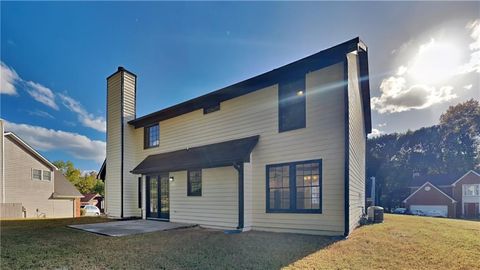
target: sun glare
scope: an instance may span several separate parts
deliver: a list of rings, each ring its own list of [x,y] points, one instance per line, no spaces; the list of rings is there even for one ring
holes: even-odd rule
[[[412,65],[409,69],[408,73],[419,83],[432,84],[443,82],[449,79],[458,73],[461,62],[461,54],[459,48],[452,43],[442,42],[438,42],[433,39],[430,42],[421,46],[413,61]]]

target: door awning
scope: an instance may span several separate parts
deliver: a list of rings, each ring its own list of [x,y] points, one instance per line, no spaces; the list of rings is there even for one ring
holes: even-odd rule
[[[238,163],[249,162],[251,153],[259,140],[259,135],[250,137],[228,141],[180,150],[148,156],[135,168],[130,172],[134,174],[145,174],[163,172],[170,172],[198,168],[209,168],[234,165]]]

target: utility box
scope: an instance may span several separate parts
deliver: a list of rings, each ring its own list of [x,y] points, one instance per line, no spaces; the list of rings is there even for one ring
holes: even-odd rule
[[[376,206],[369,206],[367,210],[368,221],[374,223],[382,223],[384,218],[384,210],[382,207]]]

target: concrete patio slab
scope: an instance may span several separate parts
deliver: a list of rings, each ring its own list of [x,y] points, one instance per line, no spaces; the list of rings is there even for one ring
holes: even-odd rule
[[[126,221],[119,221],[100,223],[90,224],[72,225],[68,225],[68,227],[85,231],[102,235],[111,236],[125,236],[129,235],[153,232],[158,231],[164,231],[176,229],[186,228],[196,226],[191,224],[177,223],[161,221],[147,220],[130,220]]]

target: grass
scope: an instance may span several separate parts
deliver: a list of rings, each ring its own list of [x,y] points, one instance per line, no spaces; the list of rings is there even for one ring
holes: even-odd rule
[[[315,269],[480,269],[478,253],[480,249],[480,222],[407,216],[385,215],[385,223],[365,226],[354,231],[347,241],[329,237],[259,232],[250,232],[239,234],[227,235],[220,231],[194,228],[121,237],[105,237],[68,228],[64,225],[108,221],[101,218],[93,218],[41,220],[2,221],[0,230],[1,246],[0,269],[60,268],[65,269],[130,269],[134,268],[151,269],[277,269],[282,267],[296,269],[302,268]]]
[[[277,269],[316,251],[333,242],[338,238],[305,235],[252,232],[226,235],[222,231],[202,229],[198,227],[164,232],[158,232],[122,237],[110,237],[93,234],[65,227],[70,224],[101,222],[106,220],[102,218],[82,218],[77,219],[1,221],[1,256],[0,269],[29,269],[33,268],[58,269],[179,269]]]
[[[350,236],[348,240],[336,242],[327,248],[318,251],[288,266],[288,269],[420,269],[480,269],[480,222],[448,219],[396,215],[385,215],[385,222],[381,224],[369,225],[355,230]]]

